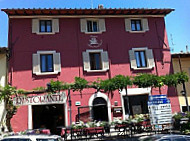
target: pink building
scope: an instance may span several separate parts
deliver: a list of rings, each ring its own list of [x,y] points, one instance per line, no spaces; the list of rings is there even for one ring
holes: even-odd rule
[[[75,77],[82,77],[89,81],[94,81],[98,78],[107,79],[119,74],[131,76],[140,73],[151,73],[161,75],[172,73],[171,58],[165,25],[164,17],[174,9],[2,9],[9,17],[9,47],[10,51],[9,72],[9,83],[13,86],[27,90],[42,86],[45,87],[49,83],[51,79],[63,81],[68,83],[73,82]],[[153,95],[160,94],[158,89],[144,88],[129,87],[126,94],[125,89],[120,92],[116,91],[111,94],[97,92],[93,89],[85,89],[82,93],[76,92],[71,92],[72,108],[72,121],[81,120],[101,120],[110,122],[117,118],[126,118],[129,114],[132,115],[142,113],[148,113],[147,100],[148,102],[148,95]],[[57,126],[65,126],[69,125],[69,110],[67,91],[60,94],[56,94],[52,96],[45,94],[32,94],[25,102],[17,99],[17,104],[21,105],[11,122],[14,131],[39,128],[45,126],[51,129]],[[161,90],[161,94],[167,94],[171,101],[173,113],[180,111],[177,95],[174,89],[164,86]]]

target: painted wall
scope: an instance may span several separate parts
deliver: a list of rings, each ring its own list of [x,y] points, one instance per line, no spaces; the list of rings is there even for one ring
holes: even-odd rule
[[[190,57],[185,57],[187,58],[180,58],[181,62],[182,71],[185,71],[190,77]],[[186,103],[185,98],[186,97],[182,96],[181,91],[183,90],[183,86],[182,85],[178,85],[177,88],[178,95],[180,106],[181,109],[183,107],[181,106],[186,106]],[[177,58],[172,58],[173,64],[174,72],[180,72],[180,70],[179,59]],[[189,104],[190,102],[190,81],[189,81],[185,83],[187,95],[188,101]],[[182,112],[182,109],[181,110]]]
[[[134,75],[145,72],[161,75],[170,74],[172,71],[170,51],[165,28],[164,18],[148,18],[149,31],[144,33],[130,33],[125,31],[125,27],[124,18],[105,18],[106,27],[106,31],[101,34],[92,34],[104,42],[102,44],[98,49],[103,49],[104,51],[108,51],[108,55],[110,60],[110,69],[106,72],[90,72],[88,73],[83,71],[83,67],[82,52],[88,49],[94,49],[88,46],[88,45],[91,34],[85,34],[80,31],[80,18],[63,18],[59,19],[60,32],[53,35],[37,35],[32,33],[32,19],[10,19],[9,31],[10,43],[14,43],[14,45],[8,45],[12,50],[9,72],[9,81],[12,85],[26,90],[30,90],[37,87],[44,86],[52,79],[67,82],[74,82],[74,77],[79,76],[89,81],[94,81],[98,78],[107,79],[119,74],[126,75]],[[47,50],[54,50],[61,53],[61,64],[62,68],[60,73],[57,75],[53,75],[37,76],[32,74],[32,54],[38,51],[43,51]],[[130,69],[130,64],[128,50],[137,47],[148,47],[149,49],[153,49],[156,67],[151,70],[143,70],[134,71]],[[83,90],[82,95],[78,92],[72,93],[71,97],[72,99],[72,114],[73,112],[72,120],[74,121],[77,114],[77,106],[75,106],[75,101],[81,101],[82,106],[88,105],[88,102],[91,95],[95,93],[94,89]],[[15,131],[27,129],[27,123],[28,115],[26,106],[22,106],[12,120],[13,128]],[[173,88],[162,87],[161,92],[163,94],[167,94],[170,99],[171,99],[173,112],[179,111],[179,104],[177,96]],[[114,105],[114,101],[118,101],[118,105],[121,106],[121,99],[119,94],[117,91],[112,94],[107,95],[110,99],[111,105]],[[159,94],[159,89],[153,89],[151,94]],[[22,121],[18,119],[22,116]]]
[[[0,54],[0,85],[4,87],[6,83],[6,73],[7,69],[6,60],[6,54]]]
[[[6,54],[0,54],[0,86],[4,87],[6,84],[6,78],[7,74],[6,76],[7,69],[6,60]],[[5,111],[4,102],[1,102],[0,105],[0,122],[3,122],[4,118]]]

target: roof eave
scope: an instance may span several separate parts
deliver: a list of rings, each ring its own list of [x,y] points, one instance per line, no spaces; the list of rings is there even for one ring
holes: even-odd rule
[[[4,11],[7,15],[11,16],[15,15],[22,16],[39,15],[163,15],[165,16],[175,10],[173,9],[1,9],[1,11]]]

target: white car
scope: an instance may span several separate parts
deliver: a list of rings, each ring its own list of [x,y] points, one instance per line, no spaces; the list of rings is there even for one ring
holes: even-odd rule
[[[40,135],[16,135],[4,137],[4,138],[0,140],[1,141],[63,141],[63,140],[60,136],[54,135],[44,135],[38,134]]]
[[[155,134],[157,135],[148,136],[150,137],[141,138],[138,140],[143,141],[190,141],[190,136],[188,135],[182,135],[168,134]]]

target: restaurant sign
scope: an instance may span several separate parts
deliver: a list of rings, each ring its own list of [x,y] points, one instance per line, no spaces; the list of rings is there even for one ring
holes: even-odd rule
[[[66,94],[63,92],[64,93],[54,94],[39,95],[37,96],[24,96],[14,97],[13,100],[13,105],[19,106],[22,105],[35,105],[50,104],[58,104],[65,103],[66,99]]]

